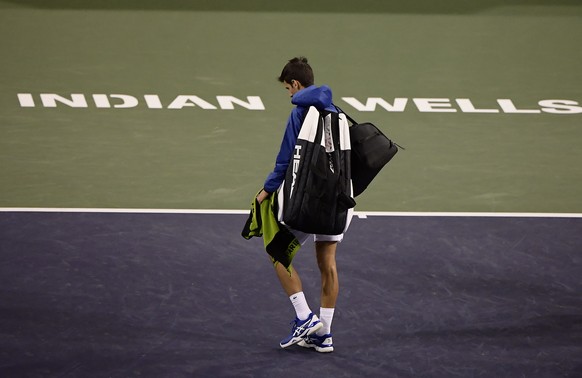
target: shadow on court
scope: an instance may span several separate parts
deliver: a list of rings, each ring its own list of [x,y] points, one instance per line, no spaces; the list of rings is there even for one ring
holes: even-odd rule
[[[341,293],[333,324],[335,353],[324,355],[295,346],[284,350],[277,345],[290,329],[289,323],[294,316],[291,305],[280,288],[259,239],[245,240],[239,237],[245,215],[62,213],[0,213],[0,377],[210,377],[280,377],[298,373],[303,377],[457,377],[573,377],[582,375],[582,255],[582,218],[371,217],[355,219],[338,253]],[[318,309],[318,279],[312,245],[306,245],[295,258],[311,308]]]

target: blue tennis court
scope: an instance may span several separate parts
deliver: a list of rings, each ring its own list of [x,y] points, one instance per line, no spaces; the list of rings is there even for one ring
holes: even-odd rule
[[[301,364],[304,377],[329,376],[577,376],[582,366],[582,333],[580,255],[582,218],[386,216],[355,217],[348,235],[339,247],[340,297],[334,322],[335,352],[325,356],[296,346],[283,350],[277,342],[289,332],[287,321],[295,315],[281,291],[260,239],[247,241],[238,235],[247,216],[240,214],[172,214],[60,212],[7,212],[0,215],[1,277],[0,329],[2,333],[2,376],[68,376],[72,377],[183,376],[270,377],[287,375]],[[319,278],[312,246],[305,245],[296,256],[295,267],[301,272],[309,301],[317,304]]]

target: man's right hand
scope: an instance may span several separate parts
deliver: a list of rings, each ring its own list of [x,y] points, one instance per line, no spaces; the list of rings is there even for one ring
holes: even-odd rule
[[[260,205],[271,193],[266,192],[264,189],[260,191],[256,198]]]

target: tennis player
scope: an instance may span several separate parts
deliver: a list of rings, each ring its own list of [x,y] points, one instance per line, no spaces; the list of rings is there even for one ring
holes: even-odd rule
[[[339,291],[338,275],[336,265],[336,253],[337,245],[343,238],[343,234],[337,235],[309,235],[295,230],[291,230],[302,245],[311,237],[314,239],[318,267],[321,274],[321,295],[319,316],[313,313],[305,298],[300,277],[296,269],[291,269],[291,274],[280,264],[275,264],[276,273],[283,288],[290,300],[296,312],[296,317],[292,324],[291,334],[280,342],[280,347],[285,348],[295,344],[308,348],[313,348],[319,352],[333,352],[333,346],[331,328],[334,312]],[[303,121],[310,106],[314,106],[318,109],[333,112],[338,112],[332,104],[332,90],[327,86],[315,87],[313,71],[305,57],[297,57],[288,61],[278,79],[291,96],[291,102],[295,105],[288,119],[283,139],[276,160],[274,169],[268,176],[264,184],[264,189],[256,196],[259,203],[275,193],[284,180]]]

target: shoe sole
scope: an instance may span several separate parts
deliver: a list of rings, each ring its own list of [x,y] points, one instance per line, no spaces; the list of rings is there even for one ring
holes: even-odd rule
[[[317,352],[322,353],[328,353],[333,352],[334,349],[333,346],[329,347],[323,347],[325,348],[317,347],[316,345],[315,349]]]
[[[315,325],[308,329],[307,333],[303,335],[299,336],[297,336],[289,341],[286,345],[280,344],[281,348],[286,348],[292,345],[299,343],[305,337],[314,333],[323,327],[323,325],[320,320]]]
[[[297,344],[300,346],[304,348],[312,348],[316,350],[317,352],[322,353],[328,353],[333,352],[334,349],[333,346],[321,347],[317,346],[313,344],[308,344],[303,340],[302,340]]]

